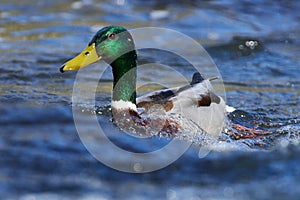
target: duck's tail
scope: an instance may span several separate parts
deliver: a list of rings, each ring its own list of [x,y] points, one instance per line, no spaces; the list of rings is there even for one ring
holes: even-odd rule
[[[196,84],[201,83],[204,79],[200,73],[199,72],[195,72],[193,75],[192,80],[190,83],[191,87],[192,86]]]
[[[191,87],[192,86],[196,84],[200,83],[204,80],[205,80],[202,75],[198,72],[196,72],[193,74],[192,81],[190,83]],[[216,76],[214,77],[208,78],[209,81],[212,81],[218,79],[220,78]]]

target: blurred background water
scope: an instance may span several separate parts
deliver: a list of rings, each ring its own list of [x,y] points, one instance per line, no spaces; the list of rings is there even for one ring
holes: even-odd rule
[[[300,192],[299,146],[300,58],[300,3],[296,1],[234,1],[159,1],[123,0],[101,1],[91,0],[73,1],[1,0],[0,5],[0,101],[0,195],[1,199],[20,199],[24,200],[47,199],[217,199],[298,199]],[[203,158],[198,157],[199,146],[194,145],[176,162],[165,168],[155,172],[144,174],[127,174],[106,167],[89,154],[78,137],[72,117],[72,89],[76,73],[60,74],[58,70],[61,64],[84,48],[98,28],[112,24],[132,28],[154,26],[170,28],[188,35],[202,44],[216,63],[225,83],[227,103],[246,112],[247,118],[262,124],[263,128],[272,132],[270,136],[257,139],[236,140],[223,133],[221,137],[223,143]],[[164,138],[151,138],[148,146],[131,140],[112,125],[109,114],[103,114],[98,117],[104,127],[111,131],[113,141],[130,149],[145,151],[153,144],[160,145],[165,143]],[[159,54],[146,53],[142,54],[146,60],[162,60],[178,69],[188,77],[192,76],[193,69],[183,66],[180,62]],[[110,103],[110,82],[112,78],[108,72],[103,81],[104,88],[97,97],[97,106],[104,107]],[[149,78],[148,72],[141,72],[141,77],[155,82],[155,77]],[[233,121],[244,122],[241,116],[231,116]],[[113,159],[113,155],[107,148],[105,153]],[[257,45],[252,48],[248,41],[255,41]],[[89,110],[84,106],[79,108]]]

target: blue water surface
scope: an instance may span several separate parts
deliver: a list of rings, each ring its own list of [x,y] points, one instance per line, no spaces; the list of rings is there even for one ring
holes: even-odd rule
[[[116,0],[110,1],[83,0],[79,1],[27,1],[5,0],[0,2],[0,130],[0,199],[18,199],[22,200],[49,199],[170,199],[298,199],[300,194],[299,144],[300,72],[300,18],[298,1],[199,1]],[[270,132],[269,136],[250,139],[237,140],[225,133],[220,134],[219,144],[206,155],[201,154],[201,145],[196,143],[181,157],[169,166],[155,172],[140,174],[125,173],[107,167],[92,156],[87,150],[80,139],[73,121],[72,104],[72,91],[76,73],[59,74],[60,65],[83,49],[98,29],[111,24],[124,26],[130,29],[149,26],[170,28],[188,35],[203,45],[216,64],[225,84],[227,103],[241,110],[241,115],[230,116],[233,122],[255,125]],[[143,152],[163,146],[170,141],[166,138],[154,137],[142,142],[125,134],[112,124],[109,108],[112,76],[108,68],[101,81],[102,86],[96,97],[96,109],[90,105],[88,100],[74,108],[85,117],[97,109],[99,122],[109,133],[110,139],[122,148],[138,152]],[[186,77],[191,77],[194,71],[180,60],[161,53],[140,51],[140,59],[144,62],[161,61],[172,66]],[[92,144],[113,160],[115,155],[108,149],[101,148],[102,142],[95,139]],[[151,76],[146,72],[142,72],[138,75],[144,80],[155,82],[157,76]],[[250,41],[256,41],[258,45],[251,49],[245,44]],[[87,83],[98,77],[84,77]],[[91,71],[99,69],[94,65]]]

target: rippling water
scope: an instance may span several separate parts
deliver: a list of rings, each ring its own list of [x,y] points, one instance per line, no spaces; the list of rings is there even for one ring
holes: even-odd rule
[[[2,199],[134,199],[297,199],[300,194],[299,146],[300,60],[300,29],[299,16],[300,3],[296,1],[225,1],[147,1],[131,0],[99,1],[93,0],[71,1],[25,1],[5,0],[0,2],[0,98],[1,102],[0,107],[0,194]],[[241,110],[236,115],[230,116],[231,121],[259,127],[270,132],[269,136],[252,139],[236,140],[223,132],[218,143],[208,155],[199,154],[199,145],[195,144],[179,159],[169,166],[156,172],[143,174],[129,174],[116,171],[105,166],[90,155],[80,140],[74,125],[72,113],[72,89],[76,74],[72,73],[59,74],[59,66],[82,49],[98,29],[111,23],[131,28],[150,26],[171,28],[188,35],[203,44],[217,65],[225,83],[227,103]],[[104,74],[96,104],[102,113],[97,117],[105,129],[110,130],[110,139],[123,148],[139,152],[144,152],[168,143],[166,138],[153,138],[145,142],[130,138],[112,124],[107,106],[110,102],[111,75],[109,70]],[[179,60],[154,52],[140,52],[141,60],[147,61],[158,60],[170,65],[190,78],[194,69],[186,66]],[[83,119],[92,110],[86,101],[76,109],[82,111]],[[156,77],[150,77],[148,71],[139,74],[142,80],[155,82]],[[96,140],[92,142],[96,149],[103,150],[101,141]],[[256,41],[258,45],[254,49],[247,47],[247,41]],[[107,148],[105,154],[113,159],[115,155]],[[88,69],[96,72],[99,68],[97,64]],[[98,77],[85,77],[87,82]]]

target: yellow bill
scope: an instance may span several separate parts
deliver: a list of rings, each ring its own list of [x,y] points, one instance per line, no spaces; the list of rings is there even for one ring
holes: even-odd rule
[[[62,73],[66,71],[77,70],[95,62],[101,59],[102,58],[98,56],[95,47],[95,43],[93,43],[85,48],[81,53],[72,59],[68,61],[64,64],[62,66],[60,69],[60,70]]]

